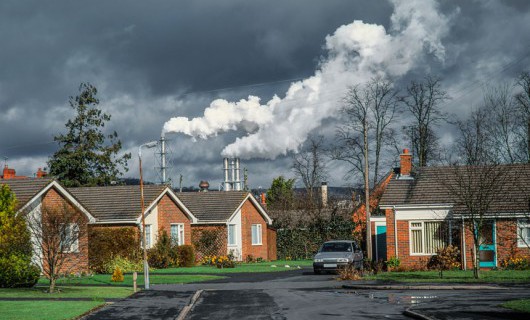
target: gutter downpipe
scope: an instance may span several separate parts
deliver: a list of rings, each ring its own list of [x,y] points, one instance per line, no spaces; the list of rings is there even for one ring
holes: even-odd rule
[[[398,246],[397,229],[397,220],[395,206],[393,206],[394,220],[394,232],[395,250],[395,254],[396,258],[400,258],[398,256]]]
[[[466,251],[466,243],[465,238],[466,234],[465,229],[464,217],[463,216],[461,217],[462,223],[462,243],[463,249],[462,247],[463,257],[463,269],[466,270],[467,270]]]

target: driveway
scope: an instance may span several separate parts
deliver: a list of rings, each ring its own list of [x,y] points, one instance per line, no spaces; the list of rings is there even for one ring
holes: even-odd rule
[[[192,284],[170,285],[154,285],[151,291],[143,292],[107,307],[91,315],[88,319],[175,319],[186,305],[190,303],[192,295],[198,290],[202,292],[191,308],[186,318],[191,320],[204,319],[349,319],[410,319],[402,314],[408,308],[436,319],[518,319],[527,318],[497,306],[504,301],[525,297],[530,298],[530,291],[526,288],[514,288],[510,290],[490,290],[486,291],[458,290],[355,290],[343,289],[343,285],[348,283],[334,280],[335,275],[313,275],[308,268],[284,272],[253,274],[229,274],[227,279]]]

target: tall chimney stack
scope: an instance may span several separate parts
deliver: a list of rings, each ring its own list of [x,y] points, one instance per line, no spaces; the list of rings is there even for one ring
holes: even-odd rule
[[[321,203],[323,208],[327,207],[328,201],[328,189],[327,182],[322,182],[321,185]]]
[[[400,175],[403,176],[410,176],[412,168],[412,156],[409,151],[409,149],[405,148],[400,156]]]

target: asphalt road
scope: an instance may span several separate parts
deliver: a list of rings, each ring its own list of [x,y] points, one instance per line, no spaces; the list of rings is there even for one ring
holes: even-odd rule
[[[264,274],[233,274],[227,279],[193,284],[171,285],[154,285],[150,292],[142,292],[132,297],[106,307],[88,317],[87,319],[175,319],[197,290],[204,290],[186,318],[190,320],[207,319],[285,319],[300,320],[323,319],[410,319],[402,314],[407,308],[436,319],[527,319],[527,316],[504,309],[498,306],[504,301],[522,298],[530,298],[530,289],[524,286],[506,290],[422,290],[353,290],[343,289],[342,285],[348,283],[334,280],[335,275],[314,275],[306,269]]]

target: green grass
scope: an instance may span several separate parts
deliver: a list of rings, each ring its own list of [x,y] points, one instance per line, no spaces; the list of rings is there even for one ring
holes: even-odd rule
[[[515,300],[507,302],[501,305],[503,306],[503,307],[518,311],[529,313],[530,313],[530,299],[525,299],[521,300]]]
[[[132,274],[124,274],[124,282],[111,282],[111,274],[95,274],[97,275],[83,277],[61,278],[56,281],[58,285],[99,285],[118,286],[125,285],[133,287],[133,278]],[[226,278],[225,277],[212,275],[178,275],[156,274],[150,273],[150,284],[172,284],[197,282],[220,279]],[[138,274],[137,282],[138,286],[143,286],[144,282],[143,274]],[[45,278],[41,278],[38,283],[41,285],[48,285],[49,281]]]
[[[59,287],[60,292],[52,294],[46,293],[45,291],[48,287],[38,286],[40,287],[28,288],[18,288],[8,289],[0,288],[0,298],[80,298],[97,299],[101,300],[107,298],[124,298],[134,293],[132,287],[79,287],[81,286],[73,287]]]
[[[38,320],[42,319],[48,320],[69,319],[74,318],[104,303],[101,301],[0,301],[0,319],[9,320],[13,319],[20,320]]]
[[[472,270],[464,271],[458,270],[460,271],[444,271],[444,278],[440,278],[437,271],[398,272],[386,272],[371,276],[366,276],[362,279],[369,280],[377,280],[401,282],[426,282],[449,283],[469,282],[470,283],[525,283],[530,282],[530,271],[526,270],[502,270],[480,271],[480,279],[474,279]]]
[[[182,273],[207,274],[215,274],[238,273],[253,273],[276,272],[287,271],[292,270],[298,266],[303,267],[308,266],[312,266],[312,260],[289,261],[283,260],[277,260],[279,261],[254,263],[245,263],[237,264],[235,268],[226,268],[220,269],[213,266],[197,266],[189,268],[171,268],[154,270],[150,273],[155,274]],[[291,268],[285,268],[286,264]]]

